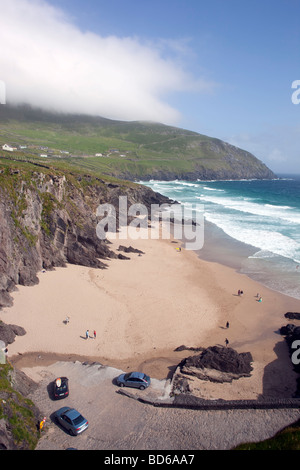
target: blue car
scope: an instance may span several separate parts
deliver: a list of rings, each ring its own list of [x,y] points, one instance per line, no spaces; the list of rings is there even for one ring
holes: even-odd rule
[[[150,377],[147,375],[143,373],[139,372],[131,372],[129,373],[124,373],[120,375],[117,379],[117,385],[121,387],[127,386],[128,387],[137,388],[141,390],[143,390],[149,386],[151,382]]]
[[[58,423],[62,425],[70,434],[75,436],[81,433],[88,428],[88,422],[78,411],[73,408],[67,407],[63,407],[55,412],[55,417]]]

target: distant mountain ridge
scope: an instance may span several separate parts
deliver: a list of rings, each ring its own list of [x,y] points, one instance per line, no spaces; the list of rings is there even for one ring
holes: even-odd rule
[[[129,122],[112,120],[101,117],[46,112],[26,105],[15,107],[7,105],[0,107],[0,145],[7,143],[30,146],[33,153],[32,148],[41,147],[48,149],[48,158],[54,160],[62,159],[84,169],[132,181],[153,179],[168,180],[254,179],[271,179],[277,177],[266,165],[250,153],[221,140],[187,130],[158,123],[135,121]],[[40,156],[37,152],[35,156]]]

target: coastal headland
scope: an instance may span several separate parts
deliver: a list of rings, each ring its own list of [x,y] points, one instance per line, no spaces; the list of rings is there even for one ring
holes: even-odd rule
[[[125,371],[138,369],[157,379],[169,378],[183,358],[193,354],[189,350],[175,351],[178,346],[194,347],[225,346],[226,338],[229,346],[240,352],[251,352],[253,359],[253,370],[250,377],[244,377],[225,384],[221,384],[193,379],[191,383],[192,394],[209,399],[221,398],[225,399],[288,398],[293,396],[296,386],[296,378],[286,344],[279,332],[280,327],[286,323],[284,314],[289,311],[300,311],[300,301],[271,290],[231,268],[218,263],[201,260],[195,252],[181,248],[181,242],[171,238],[167,240],[139,238],[135,240],[111,240],[110,249],[118,253],[119,246],[132,246],[141,252],[124,253],[128,259],[108,259],[106,269],[101,269],[72,265],[38,273],[39,283],[33,286],[19,286],[13,294],[13,305],[0,311],[0,319],[7,324],[21,325],[26,331],[25,335],[17,338],[8,348],[9,360],[20,369],[39,365],[39,356],[43,358],[44,365],[63,360],[96,361]],[[262,297],[262,302],[258,302],[257,293]]]

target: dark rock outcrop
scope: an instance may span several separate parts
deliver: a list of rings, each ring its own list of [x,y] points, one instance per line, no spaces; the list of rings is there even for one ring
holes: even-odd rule
[[[122,245],[120,245],[118,249],[118,251],[122,251],[126,253],[133,253],[144,254],[144,252],[138,249],[134,248],[131,246],[127,247]]]
[[[177,347],[174,351],[180,352],[181,351],[187,350],[194,351],[202,351],[205,349],[201,347],[188,347],[184,345],[180,345],[182,346]]]
[[[286,318],[291,319],[296,319],[300,320],[300,313],[294,312],[287,312],[285,315]]]
[[[7,325],[0,321],[0,340],[4,342],[6,346],[13,343],[15,341],[15,337],[18,336],[23,336],[27,333],[26,332],[22,327],[15,325]]]
[[[22,396],[27,397],[34,391],[38,388],[38,384],[35,382],[30,378],[22,371],[16,368],[15,367],[12,371],[11,376],[11,382],[14,390],[21,394]],[[36,409],[36,410],[38,414],[38,409]]]
[[[18,446],[15,445],[12,433],[9,428],[8,421],[4,419],[0,419],[0,450],[18,450]]]
[[[232,348],[217,346],[213,346],[205,349],[198,355],[188,357],[181,362],[180,366],[180,372],[186,376],[193,376],[203,380],[222,383],[238,379],[242,377],[249,377],[251,374],[252,368],[251,364],[253,360],[251,353],[239,353]]]
[[[293,324],[287,324],[286,326],[282,326],[280,329],[280,334],[284,336],[291,335],[293,332],[295,328],[295,325]]]

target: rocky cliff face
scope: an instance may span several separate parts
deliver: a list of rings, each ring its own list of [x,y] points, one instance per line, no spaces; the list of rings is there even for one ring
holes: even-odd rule
[[[253,359],[250,352],[244,353],[239,353],[235,350],[229,347],[215,346],[204,348],[187,348],[183,345],[176,349],[179,350],[189,349],[195,351],[202,351],[197,355],[190,356],[182,360],[178,366],[173,378],[172,395],[187,394],[191,393],[191,386],[198,382],[197,388],[201,389],[201,381],[208,381],[221,384],[224,383],[230,383],[243,377],[250,377],[251,373],[253,369],[252,365]]]
[[[248,152],[218,139],[212,139],[208,141],[202,141],[200,136],[198,136],[186,146],[184,158],[190,162],[190,169],[182,168],[181,164],[175,166],[170,162],[168,165],[162,158],[162,161],[157,161],[156,167],[149,171],[147,169],[140,169],[139,166],[131,166],[129,170],[121,172],[119,169],[117,174],[119,177],[130,180],[149,180],[153,179],[166,181],[181,180],[195,181],[198,179],[204,181],[214,180],[269,179],[276,179],[277,177],[264,163]],[[175,147],[173,150],[175,154],[179,151]]]
[[[161,204],[169,200],[144,187],[127,183],[113,183],[88,176],[77,176],[49,170],[41,171],[6,168],[0,170],[0,308],[12,304],[11,293],[17,285],[32,285],[38,282],[37,273],[43,269],[49,270],[69,263],[105,269],[105,260],[112,257],[122,257],[122,255],[113,253],[110,249],[107,241],[99,239],[96,234],[97,218],[96,211],[99,204],[109,203],[114,205],[118,217],[118,199],[120,195],[127,195],[128,205],[141,202],[149,208],[152,203]]]

